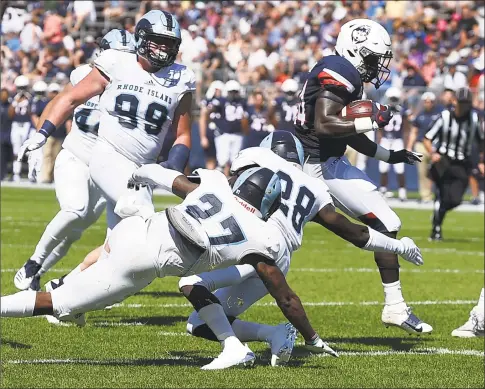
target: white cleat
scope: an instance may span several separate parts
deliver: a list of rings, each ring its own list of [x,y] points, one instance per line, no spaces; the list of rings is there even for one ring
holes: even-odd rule
[[[210,363],[206,365],[201,368],[203,370],[214,370],[225,369],[233,366],[242,365],[245,367],[249,367],[253,365],[255,360],[255,354],[251,351],[247,345],[235,347],[225,347],[222,353]]]
[[[291,356],[294,345],[296,340],[297,332],[294,326],[290,323],[283,323],[276,327],[275,331],[269,340],[272,355],[271,360],[271,366],[275,367],[287,364]]]
[[[416,316],[412,312],[411,308],[404,303],[393,305],[385,305],[382,313],[381,320],[386,327],[395,326],[400,328],[411,334],[418,334],[416,335],[431,333],[433,330],[432,326],[422,321]]]
[[[23,266],[19,269],[14,277],[14,284],[17,289],[21,290],[25,290],[30,289],[34,282],[35,282],[36,276],[40,269],[41,265],[29,259]]]
[[[465,324],[458,328],[452,331],[451,335],[455,337],[465,338],[480,337],[484,337],[484,313],[479,311],[478,306],[476,306],[470,311],[470,316],[468,320]]]

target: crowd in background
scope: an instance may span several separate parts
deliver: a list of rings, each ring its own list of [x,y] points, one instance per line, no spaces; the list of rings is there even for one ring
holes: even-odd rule
[[[401,98],[413,123],[426,108],[424,92],[433,92],[433,106],[447,106],[454,90],[464,85],[473,89],[475,107],[482,112],[484,108],[484,10],[482,2],[464,1],[162,1],[157,0],[139,1],[117,0],[98,1],[80,0],[46,0],[42,1],[16,1],[2,2],[4,12],[1,26],[2,96],[2,107],[12,104],[17,95],[15,80],[20,74],[27,77],[32,99],[34,94],[31,89],[37,81],[45,81],[50,89],[60,88],[69,81],[69,75],[73,68],[91,61],[98,51],[96,40],[113,27],[124,28],[133,33],[136,22],[144,13],[152,9],[163,9],[176,15],[182,29],[182,41],[178,60],[193,69],[197,76],[196,114],[212,81],[237,80],[241,86],[241,94],[251,106],[255,100],[271,106],[281,93],[281,84],[288,79],[294,79],[300,86],[304,83],[307,72],[320,58],[333,52],[340,26],[351,19],[370,18],[382,24],[391,33],[394,58],[391,63],[392,75],[377,92],[371,84],[366,90],[367,98],[385,102],[385,91],[392,86],[400,88],[403,92]],[[8,117],[2,108],[2,151],[9,138]],[[8,176],[2,171],[2,179]]]

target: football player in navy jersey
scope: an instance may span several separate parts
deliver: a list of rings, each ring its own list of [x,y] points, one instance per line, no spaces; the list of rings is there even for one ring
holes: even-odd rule
[[[274,126],[269,123],[269,114],[267,105],[265,102],[265,98],[261,90],[258,90],[253,93],[253,104],[248,107],[249,132],[243,142],[243,149],[251,147],[258,147],[262,140],[270,133],[274,131]]]
[[[287,79],[282,83],[281,88],[283,95],[279,96],[273,101],[270,112],[271,122],[277,130],[284,130],[293,133],[295,132],[294,124],[298,111],[299,98],[298,98],[297,94],[299,86],[297,81],[293,79]]]
[[[370,117],[347,120],[341,118],[337,115],[351,102],[362,98],[363,82],[370,82],[378,89],[390,75],[389,64],[392,58],[391,41],[388,33],[379,23],[366,19],[354,19],[344,24],[341,28],[335,47],[336,55],[325,56],[312,68],[300,94],[301,101],[296,122],[296,135],[303,144],[306,162],[304,169],[310,175],[324,180],[337,206],[348,215],[389,236],[395,238],[401,226],[400,220],[366,174],[350,164],[344,155],[347,145],[366,155],[392,164],[403,163],[413,164],[420,159],[420,155],[406,150],[393,151],[385,149],[370,140],[364,133],[381,129],[389,123],[392,117],[391,110],[380,111],[376,103]],[[380,320],[387,326],[397,326],[409,332],[418,334],[432,332],[432,327],[415,316],[405,302],[401,290],[399,275],[399,264],[397,255],[386,253],[375,253],[375,260],[380,272],[384,290],[385,304]]]
[[[216,112],[213,108],[220,105],[220,100],[224,90],[224,82],[215,79],[210,85],[206,93],[205,98],[201,102],[201,111],[199,121],[199,126],[201,145],[205,152],[206,162],[206,168],[211,170],[216,168],[216,150],[214,141],[215,137],[220,135],[220,127],[222,116],[220,112]]]
[[[225,83],[225,92],[226,96],[220,99],[219,106],[213,105],[211,112],[221,115],[220,130],[220,135],[215,138],[217,164],[219,169],[229,175],[229,166],[236,156],[242,147],[243,137],[248,131],[248,120],[246,99],[241,96],[241,87],[239,83],[233,79]]]
[[[379,132],[377,138],[381,147],[388,149],[402,149],[404,146],[404,133],[408,131],[408,120],[405,107],[400,105],[401,97],[401,90],[395,87],[391,87],[384,93],[393,116],[390,122],[384,127],[383,131]],[[399,187],[398,196],[401,201],[407,200],[407,196],[405,176],[405,167],[404,163],[398,163],[393,166],[398,180]],[[380,181],[380,192],[387,197],[392,197],[393,193],[388,191],[388,178],[389,164],[383,161],[379,161]]]

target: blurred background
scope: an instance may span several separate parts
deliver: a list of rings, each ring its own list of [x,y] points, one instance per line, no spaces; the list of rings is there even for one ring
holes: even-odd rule
[[[137,20],[150,9],[163,9],[176,15],[182,29],[182,42],[178,60],[192,69],[197,76],[193,129],[194,138],[190,164],[192,168],[212,166],[206,145],[201,146],[200,129],[210,121],[207,110],[208,101],[214,97],[214,88],[209,88],[212,82],[235,80],[240,84],[240,96],[246,100],[244,117],[248,120],[247,138],[252,131],[269,131],[285,128],[292,119],[292,107],[287,118],[277,114],[282,99],[297,104],[294,91],[282,86],[285,80],[293,79],[301,89],[308,70],[322,57],[332,54],[340,26],[351,19],[369,18],[382,24],[391,34],[394,58],[391,63],[392,77],[377,91],[371,83],[364,89],[368,98],[385,104],[390,96],[386,92],[392,87],[400,91],[398,98],[407,123],[402,132],[405,147],[417,149],[433,117],[449,104],[455,89],[468,85],[474,93],[474,105],[483,119],[484,103],[484,2],[460,1],[154,1],[109,0],[105,1],[75,0],[2,1],[1,46],[1,104],[2,180],[13,180],[10,134],[14,116],[11,111],[25,109],[30,115],[33,128],[39,115],[39,101],[45,103],[55,96],[69,80],[69,75],[73,68],[91,61],[98,53],[97,40],[112,28],[123,28],[133,33]],[[358,157],[349,149],[349,158],[378,183],[380,178],[376,161]],[[470,179],[472,200],[476,203],[483,201],[483,177],[475,173]],[[406,166],[406,186],[409,192],[418,191],[420,172],[413,166]],[[391,171],[387,189],[391,197],[398,184],[395,175]],[[70,128],[68,123],[57,136],[60,142]],[[13,104],[21,92],[27,105]],[[425,195],[415,195],[423,201],[430,201]],[[20,180],[27,180],[25,166]],[[37,81],[46,82],[45,87]]]

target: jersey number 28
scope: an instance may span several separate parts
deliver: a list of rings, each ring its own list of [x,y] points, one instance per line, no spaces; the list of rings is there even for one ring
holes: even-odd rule
[[[283,204],[280,205],[280,209],[286,217],[291,217],[292,224],[296,232],[300,234],[302,229],[303,223],[310,213],[315,202],[315,195],[305,186],[301,186],[299,189],[292,215],[289,215],[289,207]],[[293,189],[293,181],[289,175],[279,170],[277,174],[281,181],[285,181],[286,185],[285,190],[281,192],[282,200],[289,200]]]

